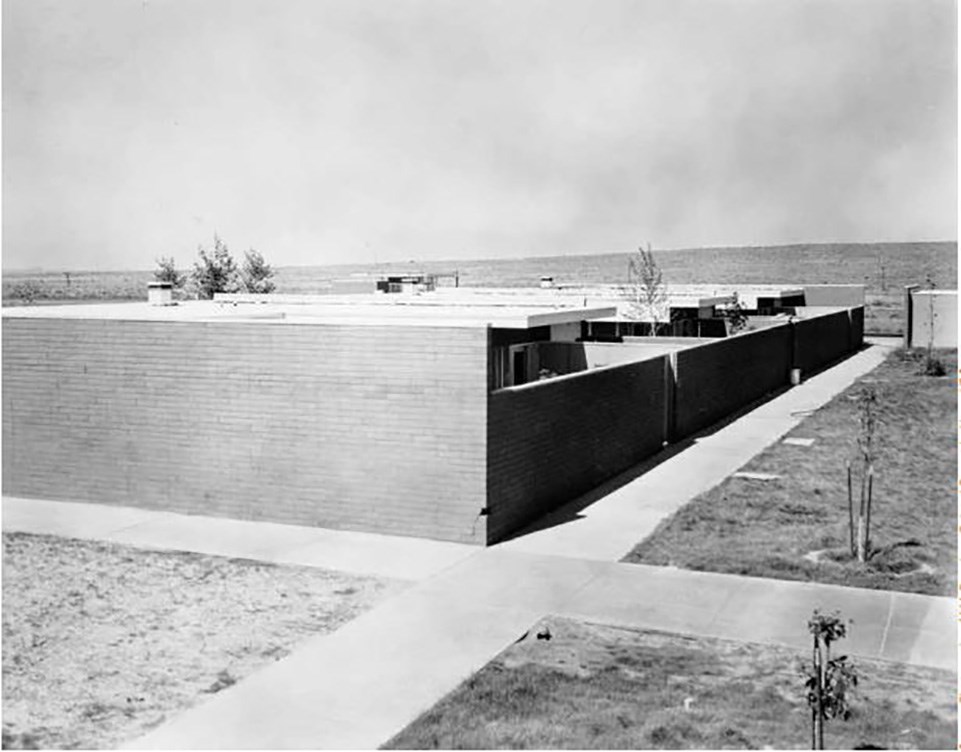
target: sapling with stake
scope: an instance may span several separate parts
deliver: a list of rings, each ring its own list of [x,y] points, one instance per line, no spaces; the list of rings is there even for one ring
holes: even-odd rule
[[[856,556],[859,562],[865,562],[870,554],[870,527],[873,496],[873,486],[875,451],[875,439],[877,427],[876,409],[878,400],[877,391],[873,385],[865,385],[858,398],[859,428],[857,442],[862,467],[857,521],[855,526],[852,472],[850,461],[847,465],[847,480],[849,519],[849,538],[852,556]]]

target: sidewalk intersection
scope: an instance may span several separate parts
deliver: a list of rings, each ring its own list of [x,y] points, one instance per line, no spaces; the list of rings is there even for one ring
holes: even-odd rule
[[[851,654],[955,670],[956,666],[956,606],[953,599],[724,575],[617,563],[618,559],[688,499],[723,479],[884,358],[888,349],[874,345],[694,443],[633,480],[611,483],[612,491],[588,504],[577,502],[513,540],[486,549],[421,540],[178,515],[108,506],[14,499],[3,500],[3,530],[23,530],[324,567],[413,580],[415,584],[331,634],[307,641],[291,656],[260,671],[131,743],[130,748],[372,748],[380,745],[516,639],[538,619],[549,614],[705,636],[742,639],[750,623],[751,640],[804,648],[809,644],[804,625],[812,610],[840,608],[857,624],[845,646]]]

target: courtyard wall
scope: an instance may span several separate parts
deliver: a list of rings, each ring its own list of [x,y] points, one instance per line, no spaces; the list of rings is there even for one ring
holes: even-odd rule
[[[792,332],[790,323],[743,333],[679,351],[673,356],[676,376],[672,441],[683,438],[703,429],[772,392],[788,384],[792,360]]]
[[[669,389],[668,360],[663,356],[638,362],[595,369],[491,392],[488,407],[488,542],[498,541],[545,513],[578,496],[660,450],[665,439],[664,421]]]
[[[862,307],[846,309],[805,307],[795,309],[805,317],[794,322],[795,337],[793,367],[801,370],[803,376],[813,373],[829,365],[863,346],[864,311]]]

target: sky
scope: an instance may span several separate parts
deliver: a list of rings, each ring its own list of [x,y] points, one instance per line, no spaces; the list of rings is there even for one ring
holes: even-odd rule
[[[187,266],[217,232],[236,255],[255,247],[274,265],[480,258],[627,251],[650,242],[654,248],[957,239],[957,12],[953,1],[909,0],[4,0],[2,9],[3,149],[3,268],[150,269],[161,255]]]

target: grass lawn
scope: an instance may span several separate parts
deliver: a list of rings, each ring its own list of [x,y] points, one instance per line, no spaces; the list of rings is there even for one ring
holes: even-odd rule
[[[957,351],[941,351],[949,376],[933,377],[919,375],[920,352],[896,351],[880,366],[798,425],[788,436],[816,439],[810,448],[776,443],[750,461],[742,470],[781,476],[767,481],[730,477],[677,511],[628,554],[624,561],[730,573],[940,595],[955,595],[957,564],[957,429]],[[845,462],[855,458],[858,429],[857,396],[868,382],[878,390],[877,458],[871,528],[874,556],[863,565],[850,557]]]
[[[403,585],[304,567],[279,566],[196,554],[148,551],[122,546],[48,536],[3,534],[3,747],[72,748],[109,748],[140,735],[170,717],[243,678],[260,667],[286,656],[299,641],[332,631]]]
[[[385,748],[526,748],[603,749],[753,748],[810,749],[810,719],[802,677],[804,656],[786,648],[589,624],[553,617],[547,620],[553,639],[537,640],[537,627],[390,740]],[[826,723],[825,746],[850,749],[864,743],[890,749],[907,748],[952,749],[956,741],[955,675],[949,672],[857,658],[858,687],[851,697],[852,719]]]

